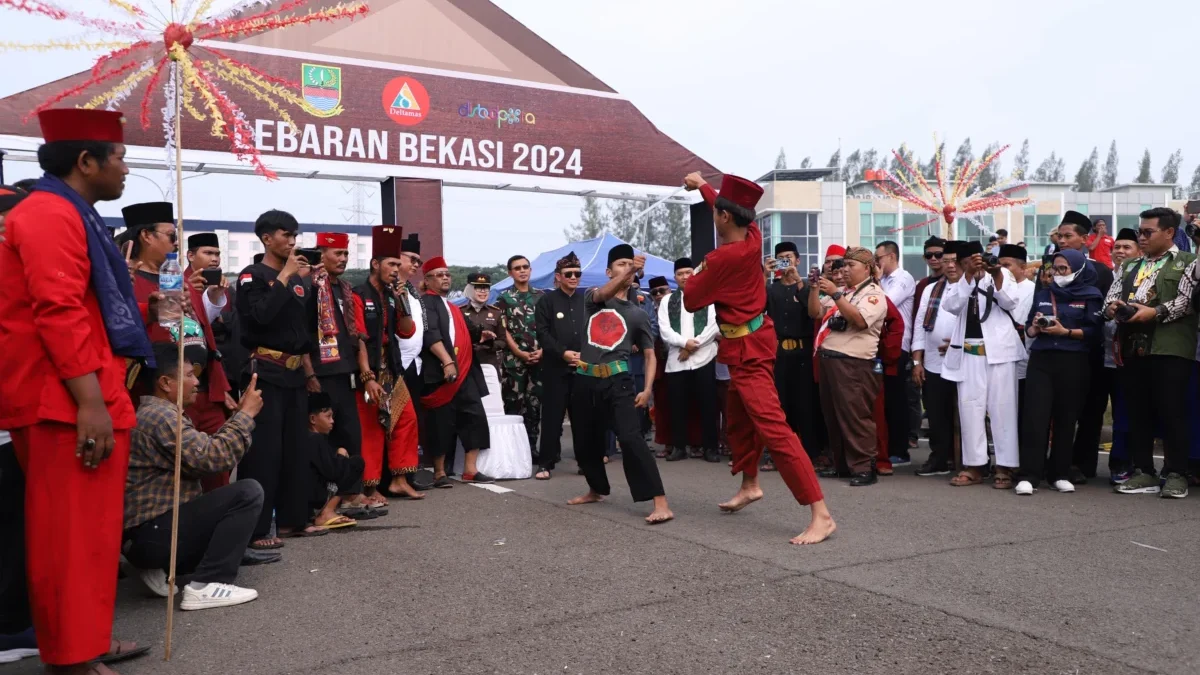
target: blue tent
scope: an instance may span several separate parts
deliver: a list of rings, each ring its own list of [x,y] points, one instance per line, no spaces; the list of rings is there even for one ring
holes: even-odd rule
[[[573,242],[556,249],[542,253],[532,260],[531,284],[535,289],[550,290],[554,288],[554,274],[557,261],[573,250],[580,260],[583,272],[580,289],[603,286],[608,280],[605,272],[607,267],[607,256],[610,249],[625,242],[611,234],[607,233],[595,239]],[[651,277],[664,276],[671,287],[675,288],[673,262],[646,253],[645,275],[642,282],[644,289]],[[499,293],[512,286],[513,281],[509,278],[493,285],[491,301],[495,301]]]

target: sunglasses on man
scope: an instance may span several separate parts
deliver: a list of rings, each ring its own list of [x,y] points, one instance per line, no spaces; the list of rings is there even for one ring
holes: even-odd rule
[[[924,258],[927,260],[942,259],[944,255],[944,251],[928,251],[924,253]]]
[[[581,277],[582,273],[580,270],[567,270],[559,273],[565,278],[575,279]]]

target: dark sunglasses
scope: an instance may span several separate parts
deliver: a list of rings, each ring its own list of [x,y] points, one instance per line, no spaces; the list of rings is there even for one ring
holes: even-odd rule
[[[168,237],[169,241],[173,244],[177,243],[177,233],[174,231],[161,231],[155,230],[155,234],[163,235]]]
[[[511,268],[511,271],[523,271],[531,269],[529,264],[525,264],[523,265],[516,265]]]
[[[660,296],[668,294],[671,290],[668,288],[657,288],[649,292],[653,296]]]
[[[938,252],[928,252],[924,253],[924,257],[926,260],[937,259],[942,259],[944,255],[944,252],[936,251]]]
[[[581,271],[564,271],[560,273],[563,277],[573,279],[581,277],[582,273]]]
[[[1161,230],[1150,228],[1142,228],[1138,230],[1138,234],[1139,238],[1149,238]]]

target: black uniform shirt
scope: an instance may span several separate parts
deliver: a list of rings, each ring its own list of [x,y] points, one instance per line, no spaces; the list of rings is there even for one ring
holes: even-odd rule
[[[799,339],[808,340],[813,337],[814,322],[808,313],[808,300],[811,287],[806,284],[787,285],[777,281],[767,285],[767,312],[774,323],[777,339]]]
[[[304,355],[313,349],[312,336],[315,332],[315,303],[308,303],[308,295],[313,292],[309,284],[295,275],[285,285],[278,281],[278,271],[261,262],[245,268],[239,275],[236,297],[242,344],[253,354],[258,347],[279,351],[287,355]],[[302,369],[287,372],[281,367],[259,361],[258,368],[261,377],[270,379],[283,386],[303,385],[304,375]]]
[[[571,297],[558,288],[546,293],[538,300],[535,310],[535,320],[538,342],[546,353],[541,362],[547,368],[569,369],[562,356],[565,351],[581,351],[586,322],[588,317],[585,305],[585,289],[580,288]]]

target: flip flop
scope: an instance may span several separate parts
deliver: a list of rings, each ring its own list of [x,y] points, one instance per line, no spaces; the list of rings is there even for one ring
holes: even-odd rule
[[[552,475],[552,471],[547,469],[543,469],[538,471],[535,475],[535,480],[547,480],[551,479]]]
[[[448,476],[443,476],[434,480],[433,488],[444,489],[448,489],[453,487],[453,483]]]
[[[368,520],[376,517],[368,507],[356,506],[337,510],[339,515],[358,520],[359,519]]]
[[[283,539],[292,538],[304,538],[317,537],[326,535],[329,531],[324,529],[309,532],[306,528],[286,533],[279,533],[279,537]]]
[[[316,523],[320,527],[326,528],[326,530],[333,530],[356,526],[358,524],[356,520],[350,518],[343,515],[338,515],[323,523]]]
[[[258,541],[269,541],[273,539],[270,537],[265,537],[259,540],[252,541],[247,547],[253,550],[269,550],[278,549],[284,547],[283,541],[273,542],[269,544],[259,544]]]
[[[111,640],[115,648],[110,648],[109,652],[95,659],[94,662],[101,663],[106,665],[120,662],[140,656],[146,653],[150,650],[150,646],[137,646],[135,642],[124,642],[117,640]],[[128,649],[121,649],[126,646],[132,646]]]

